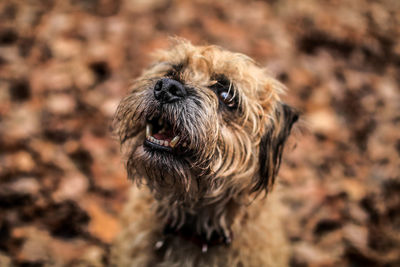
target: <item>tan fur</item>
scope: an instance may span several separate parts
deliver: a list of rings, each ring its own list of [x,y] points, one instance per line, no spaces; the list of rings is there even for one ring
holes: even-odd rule
[[[122,100],[114,120],[116,132],[119,136],[126,161],[129,178],[145,187],[132,189],[124,214],[124,229],[113,246],[111,262],[116,266],[288,266],[288,249],[280,221],[280,205],[275,192],[270,194],[278,170],[284,142],[297,115],[291,117],[292,111],[280,102],[279,95],[284,87],[268,75],[249,58],[244,55],[227,51],[215,46],[194,46],[184,40],[176,40],[173,48],[156,53],[153,65],[136,80],[129,95]],[[146,118],[157,116],[171,123],[173,128],[187,142],[191,157],[177,158],[173,155],[150,152],[144,148]],[[171,236],[161,249],[155,249],[156,243],[166,239],[162,231],[167,224],[179,230],[192,217],[197,219],[190,223],[194,233],[205,234],[208,238],[214,233],[232,237],[232,243],[211,246],[204,253],[198,245],[179,236]],[[182,102],[161,105],[154,99],[153,92],[156,82],[167,76],[180,82],[188,89],[188,97]],[[233,90],[237,105],[233,111],[224,108],[212,88],[221,75],[229,79],[229,90]],[[268,192],[268,197],[256,197],[261,191]]]
[[[261,198],[246,208],[241,209],[234,222],[232,228],[234,236],[231,246],[227,247],[223,246],[212,248],[205,254],[196,246],[178,238],[170,248],[168,256],[157,262],[157,253],[155,247],[156,242],[162,239],[162,225],[154,214],[154,199],[148,191],[143,189],[132,188],[130,192],[130,199],[128,204],[125,208],[124,216],[122,225],[124,230],[119,235],[112,249],[112,261],[115,266],[183,266],[266,266],[288,266],[289,248],[284,235],[280,219],[280,204],[275,193],[266,199]]]

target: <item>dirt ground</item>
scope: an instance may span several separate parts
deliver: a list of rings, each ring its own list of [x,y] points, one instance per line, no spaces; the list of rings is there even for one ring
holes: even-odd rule
[[[197,44],[213,43],[253,57],[289,88],[284,101],[302,111],[302,120],[286,149],[279,180],[287,194],[284,199],[287,215],[286,230],[293,246],[291,266],[400,266],[400,2],[396,0],[307,0],[223,1],[201,0],[1,0],[0,5],[0,266],[75,266],[83,258],[106,265],[110,243],[120,228],[118,218],[129,186],[117,142],[110,134],[109,125],[117,104],[127,92],[130,80],[138,75],[149,62],[149,55],[153,50],[168,46],[168,36],[182,36]]]

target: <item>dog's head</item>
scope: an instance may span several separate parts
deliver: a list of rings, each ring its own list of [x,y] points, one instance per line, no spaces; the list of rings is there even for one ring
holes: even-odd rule
[[[271,189],[280,164],[283,147],[293,125],[299,116],[291,108],[280,101],[279,95],[284,87],[279,82],[269,76],[249,58],[242,54],[230,52],[215,46],[194,46],[185,41],[177,40],[172,49],[158,52],[155,56],[155,62],[133,84],[130,93],[121,102],[114,118],[114,127],[119,137],[126,159],[128,176],[138,182],[144,182],[159,196],[167,196],[175,200],[188,200],[215,201],[228,195],[237,195]]]

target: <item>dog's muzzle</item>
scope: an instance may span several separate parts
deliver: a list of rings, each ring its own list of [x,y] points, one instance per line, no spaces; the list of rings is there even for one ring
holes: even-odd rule
[[[179,133],[174,131],[174,126],[175,122],[169,121],[159,114],[153,114],[149,117],[145,119],[147,120],[146,127],[146,138],[144,144],[148,147],[152,149],[172,152],[172,150],[176,151],[186,147],[186,142],[183,141]],[[154,90],[154,95],[155,99],[165,106],[172,103],[182,100],[187,96],[187,92],[183,84],[176,80],[168,78],[162,78],[155,83]]]

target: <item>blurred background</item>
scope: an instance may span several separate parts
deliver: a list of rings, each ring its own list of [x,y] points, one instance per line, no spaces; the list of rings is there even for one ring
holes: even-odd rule
[[[287,215],[286,230],[293,246],[291,266],[400,266],[400,0],[308,0],[230,1],[196,0],[0,0],[0,266],[76,266],[82,258],[106,266],[110,243],[120,228],[118,219],[129,185],[116,141],[109,132],[110,121],[119,101],[128,91],[129,82],[150,62],[149,54],[156,49],[168,46],[168,36],[182,36],[197,44],[212,43],[253,57],[289,88],[285,101],[303,112],[303,130],[296,133],[286,150],[280,173],[280,181],[288,195],[284,198]]]

